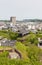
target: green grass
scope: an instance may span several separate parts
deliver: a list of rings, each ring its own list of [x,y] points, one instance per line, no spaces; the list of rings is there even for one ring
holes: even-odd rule
[[[27,52],[26,51],[27,47],[23,44],[21,42],[17,42],[15,47],[21,54],[23,59],[27,59]]]
[[[11,49],[13,48],[5,46],[0,46],[0,50]]]

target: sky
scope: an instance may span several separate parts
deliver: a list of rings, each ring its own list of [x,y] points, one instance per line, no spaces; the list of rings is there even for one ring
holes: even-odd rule
[[[8,19],[12,16],[16,16],[17,21],[18,20],[27,19],[42,19],[42,0],[0,0],[0,19]]]

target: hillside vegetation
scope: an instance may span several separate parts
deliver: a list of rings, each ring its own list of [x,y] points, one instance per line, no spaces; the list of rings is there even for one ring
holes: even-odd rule
[[[5,52],[0,53],[0,65],[42,65],[42,49],[38,48],[38,41],[39,43],[38,39],[39,37],[42,38],[42,31],[40,31],[36,34],[31,33],[25,36],[21,37],[19,37],[19,34],[11,32],[12,31],[0,31],[0,36],[6,37],[7,39],[16,40],[17,40],[15,47],[13,45],[13,48],[17,49],[21,54],[22,55],[21,59],[9,59],[8,56],[9,52],[3,51]],[[9,34],[10,34],[10,35],[9,36]],[[1,47],[0,46],[0,48],[1,48]]]

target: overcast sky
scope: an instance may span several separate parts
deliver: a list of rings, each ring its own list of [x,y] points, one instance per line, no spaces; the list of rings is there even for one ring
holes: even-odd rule
[[[19,20],[26,19],[32,19],[30,18],[36,19],[34,18],[38,19],[36,18],[41,19],[42,19],[42,0],[0,0],[0,19],[8,19],[12,16],[17,16],[15,17]]]

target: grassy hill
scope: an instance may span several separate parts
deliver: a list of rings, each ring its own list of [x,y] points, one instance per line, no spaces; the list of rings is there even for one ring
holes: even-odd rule
[[[9,52],[3,51],[5,52],[0,53],[0,65],[42,65],[42,49],[38,48],[37,43],[38,45],[38,37],[42,38],[42,35],[39,33],[35,34],[31,33],[30,34],[23,37],[18,37],[18,34],[16,33],[14,33],[10,31],[0,31],[0,36],[6,37],[8,39],[12,39],[10,40],[16,39],[17,41],[15,47],[14,45],[12,49],[15,48],[16,49],[21,53],[22,57],[21,59],[9,59],[8,56]],[[0,47],[0,49],[4,49],[8,47]],[[41,33],[42,33],[42,32],[41,31]],[[9,34],[10,34],[10,35],[9,36]]]

